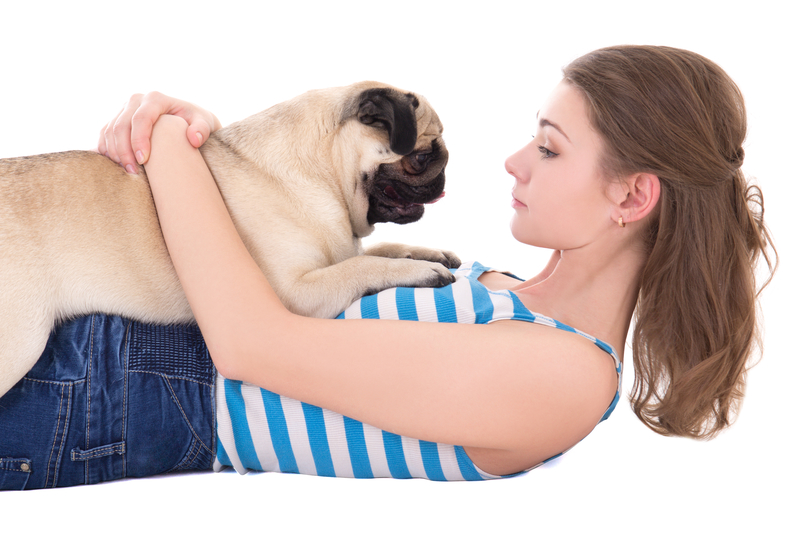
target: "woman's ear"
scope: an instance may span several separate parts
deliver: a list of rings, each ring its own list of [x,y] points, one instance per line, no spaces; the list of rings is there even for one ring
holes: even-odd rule
[[[616,208],[612,214],[615,223],[622,221],[620,225],[641,220],[653,211],[657,205],[660,197],[660,180],[656,175],[649,173],[636,173],[622,180],[619,185],[620,188],[616,197]]]

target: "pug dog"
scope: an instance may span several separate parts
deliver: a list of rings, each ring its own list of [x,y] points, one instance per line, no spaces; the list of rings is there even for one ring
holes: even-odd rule
[[[443,196],[448,153],[442,138],[442,123],[424,97],[373,81],[348,86],[311,91],[214,132],[200,150],[214,177],[241,238],[284,304],[295,313],[317,317],[334,317],[360,296],[396,286],[444,286],[455,279],[449,270],[461,264],[453,253],[396,244],[380,244],[364,251],[361,242],[381,222],[407,223],[419,220],[426,206]],[[194,320],[164,243],[144,168],[131,176],[112,161],[94,152],[76,151],[0,160],[0,397],[27,373],[41,355],[53,326],[68,317],[98,312],[119,315],[150,323],[186,323]]]

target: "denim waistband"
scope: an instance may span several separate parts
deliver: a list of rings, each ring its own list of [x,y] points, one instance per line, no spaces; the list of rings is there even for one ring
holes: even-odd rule
[[[0,400],[0,489],[40,488],[94,483],[126,477],[139,477],[180,470],[210,468],[215,453],[214,382],[216,373],[198,328],[194,326],[170,326],[148,325],[113,316],[93,315],[65,322],[51,334],[46,349],[33,369]]]

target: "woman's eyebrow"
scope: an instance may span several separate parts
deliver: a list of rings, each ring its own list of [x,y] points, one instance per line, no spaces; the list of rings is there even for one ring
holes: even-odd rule
[[[550,126],[557,130],[560,133],[571,143],[570,139],[565,133],[561,127],[554,123],[542,117],[539,121],[539,126],[542,127]]]
[[[539,128],[543,128],[547,126],[553,127],[555,129],[560,133],[571,143],[571,141],[561,127],[556,124],[545,118],[540,118],[538,111],[536,117],[540,119],[539,120]]]

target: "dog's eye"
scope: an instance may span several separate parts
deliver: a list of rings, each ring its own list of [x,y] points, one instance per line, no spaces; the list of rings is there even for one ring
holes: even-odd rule
[[[421,152],[419,153],[412,153],[402,159],[402,163],[404,171],[413,175],[417,175],[425,171],[432,160],[432,152]]]

